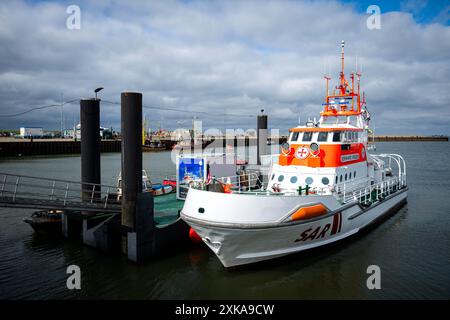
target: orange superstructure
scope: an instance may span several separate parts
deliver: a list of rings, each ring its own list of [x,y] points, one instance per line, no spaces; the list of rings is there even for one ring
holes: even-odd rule
[[[346,150],[342,150],[342,145],[336,144],[322,145],[316,155],[309,151],[310,155],[303,159],[296,157],[294,150],[298,150],[300,148],[309,148],[309,145],[292,145],[289,154],[284,154],[279,157],[279,165],[309,166],[307,167],[337,167],[357,163],[366,160],[366,149],[362,143],[352,144],[346,145]]]
[[[361,74],[356,71],[350,74],[350,82],[346,81],[344,70],[344,42],[342,42],[341,57],[341,70],[338,84],[331,95],[329,91],[329,83],[332,77],[326,76],[326,94],[324,106],[319,122],[309,120],[305,126],[300,126],[290,129],[289,143],[282,146],[282,152],[279,158],[279,166],[299,166],[315,168],[321,167],[326,168],[336,168],[366,161],[367,135],[366,131],[369,117],[367,110],[363,108],[365,104],[365,97],[361,98],[360,87]]]

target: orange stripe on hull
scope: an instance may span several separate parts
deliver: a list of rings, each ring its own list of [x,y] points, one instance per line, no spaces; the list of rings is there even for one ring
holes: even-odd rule
[[[296,220],[300,220],[313,218],[324,214],[328,212],[324,205],[320,204],[315,205],[306,207],[302,207],[295,212],[291,217],[291,220],[295,221]]]

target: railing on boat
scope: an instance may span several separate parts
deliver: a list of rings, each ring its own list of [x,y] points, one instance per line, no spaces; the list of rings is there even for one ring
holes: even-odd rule
[[[259,172],[251,170],[251,171],[247,170],[245,173],[238,175],[224,177],[214,178],[214,180],[222,184],[227,184],[232,185],[233,191],[240,192],[244,192],[252,188],[261,188],[264,186],[263,179],[261,179],[261,175]]]
[[[233,193],[252,195],[281,196],[296,196],[333,195],[339,201],[343,203],[348,203],[354,201],[358,201],[365,204],[378,200],[406,186],[406,163],[402,156],[395,154],[380,154],[378,155],[372,155],[374,161],[379,163],[381,169],[385,166],[381,159],[385,158],[389,160],[387,168],[392,169],[392,162],[397,163],[398,171],[396,176],[371,185],[367,185],[367,179],[362,177],[358,179],[325,187],[315,187],[308,190],[310,191],[301,194],[297,191],[275,192],[266,189],[261,178],[260,173],[256,172],[247,173],[248,184],[243,189],[242,180],[243,175],[215,178],[215,180],[223,184],[228,184],[232,186]],[[260,188],[252,190],[251,186],[260,186]]]
[[[345,192],[345,188],[342,190],[338,190],[335,194],[336,198],[344,204],[350,202],[357,201],[361,203],[366,204],[380,200],[406,186],[406,180],[403,175],[402,178],[394,177],[388,179],[372,185],[356,189],[349,192]]]

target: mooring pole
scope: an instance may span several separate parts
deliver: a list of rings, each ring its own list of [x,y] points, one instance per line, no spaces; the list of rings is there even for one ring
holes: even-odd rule
[[[101,193],[100,187],[101,179],[100,152],[100,99],[81,99],[80,104],[81,141],[81,176],[82,188],[81,192],[83,201],[90,201],[94,198],[99,198]],[[90,184],[98,184],[95,188]]]
[[[257,116],[257,164],[261,166],[261,156],[267,154],[267,144],[268,132],[267,128],[268,126],[267,115],[262,114]]]
[[[137,194],[142,193],[142,94],[134,92],[123,92],[121,95],[121,113],[122,155],[121,167],[122,187],[122,225],[130,229],[130,231],[134,231],[136,227],[135,223],[136,217],[136,208]]]
[[[153,232],[154,226],[153,203],[153,197],[151,192],[142,193],[142,94],[133,92],[123,92],[121,95],[121,122],[122,144],[122,161],[121,165],[122,183],[122,194],[121,223],[123,228],[122,239],[122,250],[127,256],[129,260],[136,262],[140,262],[144,261],[153,255]]]

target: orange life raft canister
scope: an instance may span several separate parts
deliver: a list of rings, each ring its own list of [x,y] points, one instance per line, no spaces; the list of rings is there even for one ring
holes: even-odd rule
[[[316,205],[308,206],[299,208],[296,212],[291,215],[291,220],[299,220],[308,219],[319,216],[324,214],[328,211],[324,205],[322,204],[318,204]]]

